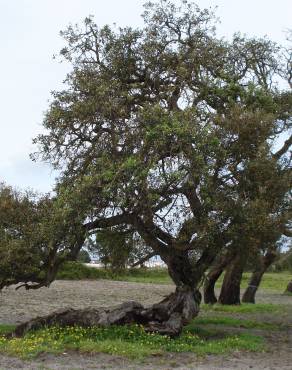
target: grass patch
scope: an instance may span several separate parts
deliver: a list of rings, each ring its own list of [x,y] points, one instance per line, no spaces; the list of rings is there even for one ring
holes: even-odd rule
[[[283,308],[283,306],[274,304],[269,304],[261,303],[253,304],[243,303],[240,305],[220,305],[222,304],[209,305],[203,304],[202,307],[202,311],[213,312],[238,313],[243,313],[241,314],[250,313],[274,313],[281,312]]]
[[[3,335],[8,334],[8,333],[13,331],[15,329],[15,325],[2,325],[1,323],[0,328],[0,336]]]
[[[280,329],[278,325],[270,323],[264,322],[259,322],[251,320],[245,320],[229,317],[208,317],[204,318],[199,318],[195,320],[194,324],[199,325],[209,325],[207,324],[218,325],[231,326],[236,328],[240,327],[249,329],[253,328],[258,329],[275,330],[279,330]]]
[[[193,352],[200,355],[213,354],[224,354],[239,350],[256,351],[264,351],[264,346],[263,339],[254,335],[242,334],[225,334],[220,338],[214,337],[214,332],[201,330],[196,327],[195,322],[186,327],[180,337],[174,339],[156,334],[147,334],[141,326],[114,326],[107,328],[99,328],[95,327],[91,328],[69,327],[64,328],[52,327],[29,333],[22,338],[5,339],[4,337],[0,337],[0,351],[9,354],[25,358],[35,357],[42,352],[59,353],[70,350],[77,350],[80,352],[102,352],[116,355],[120,355],[135,359],[141,359],[147,356],[161,354],[164,352]]]
[[[259,290],[260,289],[276,290],[282,293],[286,288],[288,282],[292,277],[291,272],[270,272],[264,274]],[[243,273],[243,278],[241,282],[241,288],[245,289],[247,287],[249,280],[251,276],[251,273]],[[219,283],[220,285],[220,280]]]
[[[152,268],[150,269],[132,269],[128,270],[121,274],[116,276],[115,279],[117,280],[121,280],[130,282],[143,283],[166,284],[172,284],[172,282],[166,269],[164,268]]]
[[[166,268],[152,268],[150,269],[137,269],[127,270],[126,272],[110,277],[114,280],[120,280],[132,282],[143,283],[170,284],[173,284],[169,276]],[[276,290],[280,292],[284,292],[287,286],[287,282],[292,279],[291,273],[287,272],[273,273],[265,273],[260,286],[260,289]],[[243,273],[243,277],[241,283],[241,288],[245,289],[247,286],[251,276],[251,273]],[[218,281],[215,288],[220,288],[223,280],[223,275]]]

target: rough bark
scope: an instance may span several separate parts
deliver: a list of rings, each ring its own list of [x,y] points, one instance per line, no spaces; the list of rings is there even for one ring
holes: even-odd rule
[[[192,290],[186,287],[178,287],[176,291],[157,304],[155,304],[149,308],[145,308],[139,303],[132,301],[124,303],[112,308],[90,308],[77,310],[69,309],[55,312],[46,316],[38,317],[20,325],[14,331],[11,336],[17,337],[22,336],[30,330],[36,330],[46,326],[73,326],[75,325],[84,327],[134,324],[134,323],[143,325],[148,332],[155,332],[173,337],[177,336],[181,333],[182,327],[193,319],[199,313],[200,296],[197,291]]]
[[[183,286],[194,287],[199,283],[200,278],[197,279],[194,269],[188,257],[188,251],[173,251],[173,253],[163,256],[161,256],[163,260],[167,265],[169,274],[173,281],[177,287]]]
[[[258,288],[261,282],[263,275],[275,260],[277,256],[276,252],[274,251],[268,251],[265,255],[260,257],[260,261],[259,265],[255,271],[253,272],[249,282],[248,286],[245,291],[242,298],[242,302],[247,303],[255,303],[255,296]]]
[[[215,266],[210,272],[207,277],[206,281],[204,285],[204,300],[205,304],[214,304],[217,302],[217,298],[215,294],[215,286],[216,282],[221,275],[224,269],[223,267]]]
[[[285,293],[292,293],[292,280],[288,283]]]
[[[214,288],[217,281],[223,272],[225,268],[232,258],[232,256],[230,255],[223,255],[210,271],[207,276],[204,285],[204,302],[207,304],[215,304],[217,301],[217,297],[216,297]]]
[[[242,277],[245,260],[239,253],[231,262],[226,270],[218,302],[222,304],[229,305],[236,305],[240,304],[240,284]]]

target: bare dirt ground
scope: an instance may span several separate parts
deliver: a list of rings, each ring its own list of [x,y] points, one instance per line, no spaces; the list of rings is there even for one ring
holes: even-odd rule
[[[81,369],[125,369],[140,370],[193,369],[201,370],[230,369],[238,369],[292,370],[292,297],[283,295],[272,291],[258,292],[257,302],[287,305],[281,316],[272,314],[259,315],[259,319],[282,324],[285,329],[277,332],[263,332],[259,334],[266,337],[268,344],[268,351],[264,353],[247,353],[239,352],[229,356],[208,356],[204,358],[199,358],[193,354],[170,354],[148,358],[141,362],[130,361],[124,358],[104,354],[86,355],[75,353],[64,354],[59,356],[44,353],[35,360],[25,361],[12,357],[0,355],[0,369],[62,369],[66,370]],[[68,307],[79,308],[91,306],[106,306],[115,305],[130,299],[138,301],[146,305],[159,301],[173,290],[173,285],[159,285],[103,280],[97,281],[55,281],[50,288],[43,288],[37,291],[26,291],[22,289],[17,291],[12,287],[4,290],[0,296],[0,324],[17,324],[37,316],[47,314],[55,310]]]

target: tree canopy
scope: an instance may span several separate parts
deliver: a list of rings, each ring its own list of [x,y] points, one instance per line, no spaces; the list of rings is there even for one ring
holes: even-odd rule
[[[61,52],[62,56],[72,63],[72,72],[67,75],[65,90],[52,93],[54,97],[44,121],[45,132],[34,140],[39,144],[39,155],[61,170],[57,191],[65,209],[70,208],[83,226],[87,232],[108,227],[123,227],[135,230],[154,251],[167,261],[169,254],[191,254],[197,261],[196,270],[205,269],[219,249],[228,243],[236,244],[235,237],[246,219],[258,234],[265,206],[272,212],[273,200],[287,190],[287,177],[278,175],[289,165],[283,157],[289,147],[291,138],[275,153],[273,147],[279,134],[287,130],[291,122],[291,92],[278,90],[277,79],[284,77],[285,66],[280,47],[267,39],[246,38],[237,33],[230,42],[216,37],[213,13],[185,1],[178,7],[166,1],[154,4],[147,4],[144,19],[145,25],[143,29],[98,27],[90,17],[86,19],[82,28],[71,26],[62,34],[68,44]]]

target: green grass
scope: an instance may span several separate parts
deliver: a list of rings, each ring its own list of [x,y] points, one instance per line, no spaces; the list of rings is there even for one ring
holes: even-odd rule
[[[242,314],[255,313],[277,313],[282,311],[283,307],[282,305],[271,304],[263,303],[251,304],[245,303],[240,304],[242,305],[223,305],[219,304],[211,305],[207,305],[205,304],[200,307],[204,311],[218,312],[231,313],[238,313]]]
[[[166,269],[164,268],[153,268],[149,269],[132,269],[117,276],[116,277],[117,280],[122,280],[130,282],[144,283],[165,284],[172,284],[172,282],[170,278]]]
[[[106,279],[124,281],[142,283],[170,284],[172,283],[166,268],[151,268],[147,269],[143,268],[130,269],[119,273],[114,273],[107,269],[102,269],[86,266],[78,262],[67,262],[58,273],[57,278],[67,280],[96,279]],[[288,272],[277,272],[272,273],[266,273],[261,284],[260,289],[276,290],[280,292],[284,292],[287,286],[287,283],[292,279],[292,274]],[[251,273],[244,273],[241,285],[242,289],[246,288],[251,275]],[[216,284],[216,288],[220,288],[223,278],[222,276]]]
[[[3,335],[4,335],[14,330],[15,326],[16,325],[2,325],[1,323],[0,328],[0,336]]]
[[[144,283],[171,284],[171,280],[166,269],[162,268],[155,268],[151,269],[136,269],[130,270],[122,274],[112,277],[116,280],[121,280],[133,282]],[[280,272],[278,273],[266,273],[263,278],[260,288],[261,289],[276,290],[280,292],[284,292],[287,286],[287,283],[291,280],[292,276],[290,272]],[[241,285],[242,289],[245,289],[252,274],[247,272],[243,274]],[[223,280],[223,275],[218,281],[215,288],[220,288]]]
[[[291,272],[270,272],[264,274],[262,282],[261,281],[260,289],[276,290],[280,292],[284,292],[286,288],[289,281],[290,279],[291,281],[292,276]],[[244,273],[241,285],[242,288],[246,288],[251,275],[251,273]],[[220,286],[222,280],[219,280],[218,285]]]
[[[71,350],[75,350],[88,353],[101,352],[138,359],[151,355],[157,355],[166,352],[193,352],[200,355],[213,354],[223,354],[238,350],[257,351],[264,351],[264,346],[263,339],[254,335],[242,334],[223,334],[220,338],[216,337],[212,331],[203,330],[198,330],[194,322],[185,328],[180,337],[174,339],[156,334],[147,334],[141,326],[114,326],[107,328],[98,328],[94,327],[90,328],[70,327],[63,328],[55,327],[47,328],[26,334],[23,338],[19,338],[7,339],[0,336],[0,351],[12,355],[16,355],[23,358],[29,358],[34,357],[42,352],[57,353],[61,353]]]
[[[250,320],[244,320],[231,317],[204,317],[202,318],[197,318],[194,323],[194,325],[220,325],[229,326],[237,328],[239,327],[249,329],[254,329],[276,330],[280,329],[279,325],[274,324],[265,322],[261,322]]]

